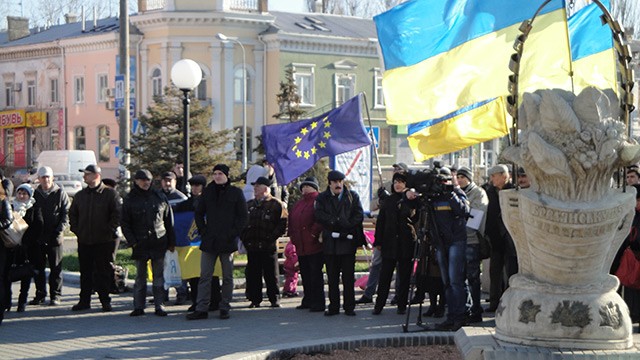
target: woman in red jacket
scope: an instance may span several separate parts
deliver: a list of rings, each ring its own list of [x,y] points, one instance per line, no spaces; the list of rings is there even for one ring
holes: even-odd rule
[[[304,295],[301,302],[297,309],[308,309],[313,312],[321,312],[325,310],[324,280],[322,270],[324,264],[323,251],[320,235],[323,227],[315,221],[314,212],[314,202],[318,194],[319,185],[316,177],[308,177],[299,185],[303,197],[295,203],[289,214],[288,225],[289,236],[292,242],[296,246],[301,275],[304,286]]]

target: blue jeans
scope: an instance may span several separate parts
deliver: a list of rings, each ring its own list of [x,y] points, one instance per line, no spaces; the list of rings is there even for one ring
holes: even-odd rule
[[[457,322],[466,320],[466,297],[465,280],[466,274],[465,270],[466,260],[466,238],[461,241],[455,241],[447,247],[443,249],[438,249],[437,255],[444,285],[448,310],[447,315],[447,320]]]
[[[471,315],[478,315],[482,313],[483,309],[481,305],[481,283],[480,274],[481,276],[480,266],[481,262],[480,257],[480,244],[466,244],[466,267],[467,289],[471,299],[471,303],[469,307]]]

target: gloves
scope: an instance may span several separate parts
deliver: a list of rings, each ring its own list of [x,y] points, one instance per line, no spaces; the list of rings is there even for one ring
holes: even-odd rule
[[[386,190],[384,186],[380,188],[379,188],[377,192],[377,195],[380,200],[383,200],[389,196],[391,196],[390,195],[389,191]]]
[[[337,239],[340,237],[340,233],[336,232],[332,232],[331,234],[332,238]]]

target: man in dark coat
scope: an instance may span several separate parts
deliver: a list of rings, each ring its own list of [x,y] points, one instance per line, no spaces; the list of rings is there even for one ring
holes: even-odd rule
[[[38,169],[39,185],[34,193],[34,198],[36,202],[34,206],[40,209],[44,221],[43,228],[38,241],[40,245],[40,254],[34,267],[37,272],[34,278],[36,289],[36,297],[28,304],[35,305],[44,303],[46,291],[45,265],[47,261],[50,269],[49,279],[50,305],[60,305],[61,301],[62,281],[62,264],[64,236],[63,232],[69,221],[68,215],[70,204],[68,195],[58,185],[53,182],[53,172],[50,167],[44,166]]]
[[[201,236],[201,272],[198,287],[198,297],[195,311],[187,315],[188,320],[207,319],[210,301],[211,283],[216,259],[220,258],[223,276],[222,293],[222,299],[219,306],[221,319],[228,319],[233,290],[233,254],[237,249],[237,240],[247,221],[247,205],[242,190],[231,185],[229,178],[229,167],[224,164],[217,164],[213,170],[213,181],[205,189],[195,211],[195,221]]]
[[[123,233],[129,245],[133,247],[132,258],[136,260],[137,273],[134,286],[134,309],[129,316],[138,316],[145,315],[144,309],[147,290],[147,261],[151,260],[153,279],[153,285],[152,289],[154,298],[155,312],[156,316],[166,316],[167,314],[163,307],[164,293],[164,259],[166,251],[175,251],[175,233],[173,227],[173,213],[166,197],[161,191],[151,188],[152,173],[144,168],[134,174],[134,186],[130,193],[124,198],[121,223]]]
[[[346,188],[343,182],[346,175],[334,169],[328,173],[329,188],[316,197],[315,210],[315,218],[324,228],[322,235],[329,290],[329,307],[324,315],[329,316],[338,314],[340,305],[340,293],[339,288],[340,276],[342,272],[343,293],[344,304],[343,308],[346,315],[355,317],[355,297],[354,288],[355,254],[357,246],[362,243],[363,235],[362,223],[364,218],[362,205],[356,192]]]
[[[112,310],[111,301],[109,294],[114,276],[111,262],[120,219],[120,201],[118,193],[113,189],[104,185],[101,180],[101,168],[96,165],[89,165],[84,169],[80,169],[88,186],[76,194],[69,213],[71,230],[77,235],[78,247],[78,256],[80,267],[80,301],[72,307],[73,311],[90,309],[91,294],[95,288],[99,296],[103,311],[108,312]]]
[[[287,211],[283,203],[278,199],[272,196],[270,190],[271,181],[265,177],[260,177],[252,184],[254,188],[254,199],[248,201],[247,205],[249,213],[248,223],[242,232],[241,239],[247,251],[247,265],[246,269],[247,285],[247,296],[251,302],[250,308],[259,307],[263,297],[262,290],[262,276],[264,278],[267,294],[272,307],[280,307],[279,300],[277,245],[277,239],[286,232],[287,222]]]

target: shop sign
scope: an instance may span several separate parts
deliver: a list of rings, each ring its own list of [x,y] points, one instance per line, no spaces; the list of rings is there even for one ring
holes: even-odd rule
[[[40,127],[46,127],[47,125],[47,113],[45,112],[29,112],[31,113],[26,113],[26,121],[27,127],[35,128]]]
[[[9,111],[4,111],[0,112],[0,128],[6,129],[7,128],[16,128],[25,127],[26,123],[25,118],[25,110],[11,110]]]

